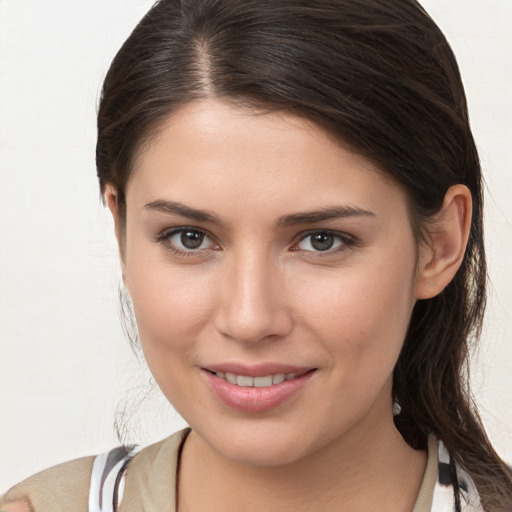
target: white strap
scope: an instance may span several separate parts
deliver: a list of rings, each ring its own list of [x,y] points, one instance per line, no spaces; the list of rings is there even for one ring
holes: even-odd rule
[[[431,512],[453,512],[454,508],[454,488],[452,482],[442,482],[441,473],[444,465],[444,471],[451,463],[451,458],[443,443],[439,440],[438,457],[439,466],[438,473],[438,481],[434,489],[433,503]],[[455,464],[456,476],[460,492],[461,502],[461,512],[484,512],[475,486],[472,480],[466,472],[459,466]]]
[[[92,471],[89,498],[89,512],[114,512],[114,499],[119,506],[123,496],[125,475],[126,463],[137,453],[138,449],[132,449],[128,451],[124,448],[116,448],[97,456],[94,461]],[[117,497],[116,494],[116,482],[119,476],[121,479],[117,488]]]

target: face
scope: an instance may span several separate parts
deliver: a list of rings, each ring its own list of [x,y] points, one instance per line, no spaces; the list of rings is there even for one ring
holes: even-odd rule
[[[416,298],[416,248],[403,191],[370,162],[341,147],[316,125],[287,113],[247,112],[212,99],[188,104],[165,121],[157,137],[138,158],[126,190],[127,211],[124,252],[125,280],[134,304],[143,350],[150,368],[163,393],[202,439],[221,456],[254,464],[282,464],[305,457],[341,439],[375,435],[384,424],[391,422],[391,375],[402,345]]]

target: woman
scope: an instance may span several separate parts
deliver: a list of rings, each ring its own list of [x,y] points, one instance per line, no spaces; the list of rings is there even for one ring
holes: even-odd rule
[[[125,285],[133,302],[142,348],[155,381],[192,428],[143,450],[120,449],[53,468],[13,488],[5,497],[2,510],[170,510],[289,509],[299,510],[504,511],[512,506],[512,476],[487,440],[464,380],[468,343],[479,330],[485,303],[485,258],[482,239],[482,192],[478,157],[468,123],[465,96],[453,54],[439,29],[414,0],[373,1],[225,0],[161,1],[147,14],[118,53],[105,80],[98,116],[97,164],[101,190],[115,221]]]

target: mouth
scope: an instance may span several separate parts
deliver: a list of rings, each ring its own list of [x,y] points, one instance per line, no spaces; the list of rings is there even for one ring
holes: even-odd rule
[[[292,380],[314,370],[314,369],[303,372],[297,372],[270,374],[270,375],[254,377],[245,375],[239,375],[227,372],[211,372],[217,377],[239,387],[254,387],[258,388],[269,387],[281,384],[283,382]]]
[[[318,368],[303,369],[293,368],[297,371],[275,373],[263,367],[249,371],[237,373],[229,371],[222,371],[217,368],[213,369],[204,368],[202,373],[210,390],[222,403],[230,408],[247,413],[259,413],[274,410],[292,398],[298,396],[311,380]],[[250,372],[254,375],[246,375]]]

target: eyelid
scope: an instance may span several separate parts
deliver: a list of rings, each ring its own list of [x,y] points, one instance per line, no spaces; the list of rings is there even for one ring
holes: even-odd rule
[[[311,254],[315,256],[325,256],[348,250],[355,246],[357,242],[355,238],[347,233],[329,229],[313,229],[298,234],[291,250],[299,252],[300,251]],[[333,236],[342,242],[341,245],[333,249],[328,249],[324,251],[316,250],[308,250],[297,248],[297,245],[309,237],[316,234],[325,234]]]
[[[208,230],[194,226],[178,226],[169,228],[163,230],[153,238],[155,242],[162,244],[166,248],[179,255],[188,256],[197,256],[206,252],[220,249],[220,244],[215,240],[215,236],[211,234]],[[295,240],[290,248],[291,252],[302,252],[315,257],[324,257],[352,249],[358,243],[355,237],[346,233],[330,229],[311,229],[297,234]],[[177,234],[188,231],[192,231],[202,233],[214,246],[200,249],[181,249],[174,244],[170,243],[170,239]],[[328,249],[324,251],[318,250],[299,249],[297,245],[309,237],[316,234],[325,234],[330,235],[342,242],[338,247]]]
[[[190,256],[198,255],[207,251],[215,250],[219,245],[215,240],[215,238],[205,229],[192,226],[176,226],[176,227],[164,229],[164,230],[154,237],[154,241],[163,245],[168,249],[179,255]],[[180,233],[186,232],[187,231],[202,233],[206,239],[210,240],[214,247],[203,248],[195,250],[193,249],[181,249],[170,242],[170,239],[174,236]]]

